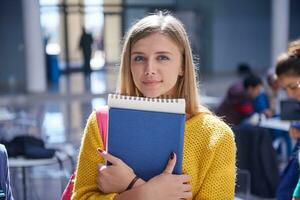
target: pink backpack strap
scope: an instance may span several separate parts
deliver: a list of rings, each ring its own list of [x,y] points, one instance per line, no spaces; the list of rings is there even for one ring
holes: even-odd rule
[[[96,110],[96,115],[98,127],[103,143],[104,147],[104,149],[106,149],[106,145],[107,131],[108,114],[108,108],[107,106],[103,106]]]
[[[98,127],[104,146],[105,150],[106,148],[106,141],[107,129],[108,111],[108,107],[106,106],[104,106],[96,110],[96,115]],[[69,182],[64,191],[61,197],[61,200],[71,200],[71,198],[74,186],[74,182],[76,174],[76,170],[72,175],[69,180]]]

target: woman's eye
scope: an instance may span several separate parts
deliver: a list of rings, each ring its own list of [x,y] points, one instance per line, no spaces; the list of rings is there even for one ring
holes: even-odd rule
[[[142,56],[136,56],[136,58],[135,56],[133,60],[137,62],[143,61],[145,58]]]
[[[169,57],[163,55],[159,55],[161,56],[158,56],[158,60],[164,61],[165,60],[170,60]]]

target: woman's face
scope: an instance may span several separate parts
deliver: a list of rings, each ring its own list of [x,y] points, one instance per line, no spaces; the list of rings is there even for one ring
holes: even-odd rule
[[[280,86],[287,92],[288,96],[297,100],[300,101],[300,76],[282,75],[280,75],[278,81],[279,79]]]
[[[178,47],[169,37],[164,35],[160,33],[154,33],[139,40],[132,46],[131,51],[131,62],[130,66],[134,82],[139,91],[146,97],[158,97],[163,95],[167,95],[174,96],[177,89],[177,80],[179,76],[183,76],[182,56]]]

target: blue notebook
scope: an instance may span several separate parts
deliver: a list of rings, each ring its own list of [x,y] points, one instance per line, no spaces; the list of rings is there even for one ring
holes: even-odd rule
[[[134,170],[135,173],[144,180],[147,181],[153,177],[162,173],[166,166],[171,153],[175,152],[177,156],[177,161],[173,173],[178,174],[182,174],[183,145],[185,121],[185,99],[154,99],[116,95],[109,95],[108,100],[109,111],[108,120],[107,151],[113,155],[121,159]]]

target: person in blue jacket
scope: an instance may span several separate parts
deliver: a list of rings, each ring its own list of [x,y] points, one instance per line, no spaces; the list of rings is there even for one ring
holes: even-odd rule
[[[12,193],[10,183],[10,179],[8,163],[8,158],[6,148],[5,149],[4,145],[0,144],[0,200],[12,200],[14,199]]]
[[[267,96],[265,92],[263,87],[263,83],[260,77],[253,74],[246,76],[243,82],[244,88],[247,94],[251,100],[253,107],[253,112],[256,113],[261,113],[266,115],[266,117],[270,117],[272,116],[272,112],[269,105],[269,101]]]

